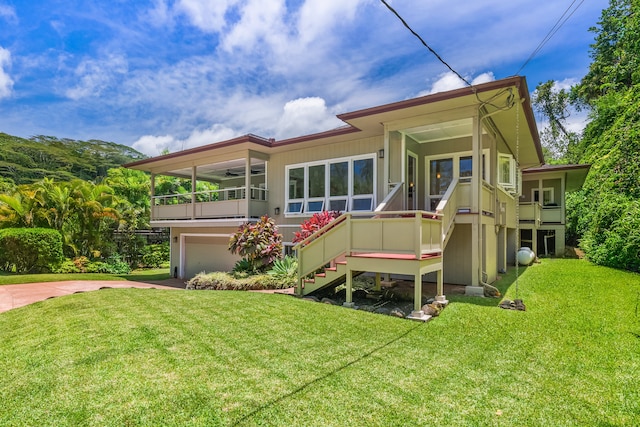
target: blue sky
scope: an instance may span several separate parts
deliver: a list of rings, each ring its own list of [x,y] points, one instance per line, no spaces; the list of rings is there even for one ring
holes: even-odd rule
[[[129,145],[152,156],[167,148],[172,152],[249,133],[278,138],[296,136],[341,126],[334,115],[461,86],[460,82],[377,0],[0,0],[0,132],[26,137],[39,134],[76,139],[99,139]],[[470,81],[481,82],[514,75],[573,1],[473,0],[388,1],[452,67]],[[589,48],[594,36],[587,28],[595,26],[608,0],[577,1],[580,7],[520,74],[526,76],[531,90],[540,82],[554,80],[565,86],[578,81],[589,69]],[[580,127],[584,119],[577,117],[574,126]]]

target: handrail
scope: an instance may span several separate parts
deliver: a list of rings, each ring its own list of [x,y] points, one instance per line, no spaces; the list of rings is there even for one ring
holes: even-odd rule
[[[298,268],[298,277],[301,279],[324,265],[332,262],[338,257],[345,254],[350,255],[352,247],[356,252],[367,251],[364,246],[358,246],[362,241],[353,248],[354,240],[354,227],[358,227],[372,220],[390,224],[404,223],[411,227],[418,227],[410,232],[417,237],[415,249],[415,255],[418,260],[423,253],[442,252],[442,215],[437,213],[424,211],[391,211],[385,214],[385,218],[378,218],[368,213],[346,213],[337,218],[304,240],[295,245],[293,249],[297,251],[299,259]],[[433,221],[440,223],[436,248],[426,249],[424,245],[429,243],[429,238],[425,240],[425,236],[420,230],[425,221],[429,222]],[[398,247],[381,248],[374,251],[383,251],[391,253],[408,253],[404,250],[398,252]],[[313,258],[311,263],[303,262],[306,253],[310,253]],[[331,239],[328,247],[327,239]],[[357,236],[362,236],[356,232]]]
[[[394,201],[398,194],[402,194],[401,191],[404,186],[404,182],[393,183],[389,184],[390,186],[394,185],[392,189],[387,195],[384,199],[376,208],[373,212],[380,212],[386,210],[387,206],[391,205],[391,202]]]
[[[303,240],[297,243],[293,246],[292,250],[297,250],[302,247],[305,246],[311,242],[346,220],[347,216],[352,214],[348,213],[343,213],[343,214],[331,221],[323,227],[316,231],[312,234]]]
[[[458,179],[454,178],[436,208],[436,213],[442,214],[444,223],[442,230],[442,241],[443,247],[446,240],[446,236],[448,235],[452,225],[453,225],[458,209],[458,195],[457,191],[458,187]]]

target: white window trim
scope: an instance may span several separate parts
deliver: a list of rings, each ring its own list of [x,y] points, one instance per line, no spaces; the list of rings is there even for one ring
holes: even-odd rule
[[[449,159],[453,159],[453,175],[460,180],[459,173],[460,175],[460,158],[465,157],[469,157],[473,155],[473,151],[467,151],[463,152],[457,152],[438,155],[425,156],[425,166],[426,170],[425,177],[425,199],[427,202],[425,207],[429,207],[431,203],[431,199],[438,199],[442,197],[441,195],[434,195],[430,194],[430,169],[431,161],[436,160]],[[483,149],[482,153],[483,155],[483,169],[484,173],[482,177],[483,180],[487,181],[487,177],[490,172],[490,149]],[[470,177],[465,177],[465,181],[470,180]]]
[[[498,153],[497,176],[497,184],[506,189],[516,189],[517,184],[516,179],[516,164],[515,160],[511,154]],[[509,175],[509,182],[505,182],[501,181],[501,159],[508,159],[510,167]]]
[[[555,192],[553,187],[544,187],[546,188],[542,188],[542,199],[539,198],[538,202],[541,206],[545,207],[544,200],[544,193],[548,191],[550,194],[550,204],[555,204]],[[532,188],[531,191],[531,200],[534,204],[535,202],[535,193],[539,191],[541,189],[539,188]],[[556,207],[558,206],[553,206]]]
[[[360,199],[372,199],[370,212],[374,210],[376,205],[377,173],[377,153],[371,153],[359,155],[346,157],[334,158],[324,160],[287,165],[285,167],[285,217],[308,217],[320,211],[308,212],[308,206],[310,202],[314,202],[323,201],[323,210],[329,210],[331,201],[345,200],[345,211],[351,211],[353,206],[353,201]],[[353,164],[357,160],[371,159],[373,167],[373,193],[354,195],[353,190],[354,181],[353,178],[354,169]],[[340,163],[347,162],[347,186],[348,190],[347,195],[334,196],[330,196],[330,165],[334,163]],[[309,197],[309,167],[325,164],[325,197]],[[304,199],[289,199],[289,170],[298,168],[304,168]],[[302,212],[287,212],[288,205],[293,202],[302,202]]]

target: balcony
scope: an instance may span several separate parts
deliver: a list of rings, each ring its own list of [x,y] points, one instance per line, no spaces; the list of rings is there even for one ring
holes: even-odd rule
[[[210,219],[241,218],[257,218],[267,213],[268,190],[260,187],[250,187],[248,200],[246,187],[231,187],[217,190],[189,193],[156,196],[152,197],[152,204],[151,221]]]

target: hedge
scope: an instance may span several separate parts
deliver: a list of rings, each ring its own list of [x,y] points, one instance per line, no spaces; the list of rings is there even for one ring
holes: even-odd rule
[[[38,228],[10,228],[0,230],[0,268],[8,272],[25,273],[41,273],[53,271],[63,260],[63,249],[62,237],[58,231],[52,229]]]

